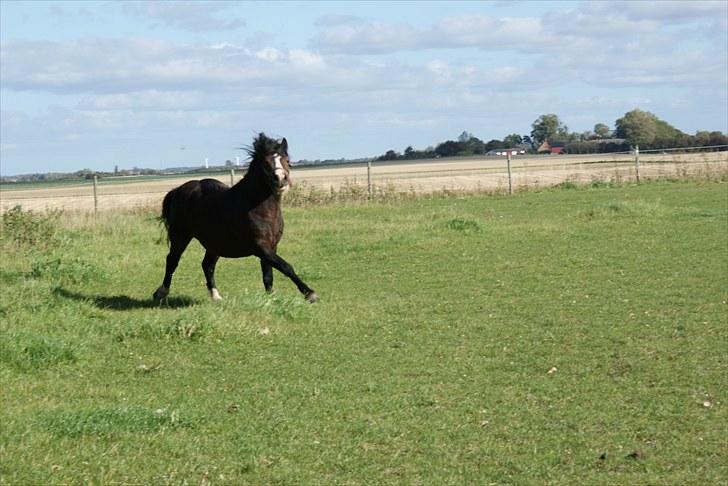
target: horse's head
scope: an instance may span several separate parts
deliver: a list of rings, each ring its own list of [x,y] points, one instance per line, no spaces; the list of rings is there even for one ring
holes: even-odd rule
[[[291,187],[289,158],[288,153],[288,144],[285,138],[279,141],[267,137],[262,133],[254,140],[253,149],[251,154],[253,161],[259,163],[266,181],[273,191],[281,195]]]

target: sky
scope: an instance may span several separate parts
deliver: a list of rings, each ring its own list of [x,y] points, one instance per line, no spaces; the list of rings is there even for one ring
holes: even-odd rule
[[[1,175],[140,167],[155,168],[217,164],[240,157],[257,132],[288,139],[292,160],[370,157],[411,146],[420,150],[468,131],[482,140],[501,139],[510,133],[530,134],[532,123],[542,114],[555,113],[571,131],[584,132],[603,122],[613,128],[615,120],[634,108],[650,111],[688,134],[704,130],[728,132],[728,1],[552,2],[548,1],[438,2],[191,2],[147,1],[19,2],[0,0],[0,171]]]

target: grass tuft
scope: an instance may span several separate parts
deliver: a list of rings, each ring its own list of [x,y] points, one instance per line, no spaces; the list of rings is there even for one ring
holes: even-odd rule
[[[579,186],[576,182],[567,180],[557,184],[553,186],[555,189],[568,190],[574,190],[579,188]]]
[[[37,419],[38,424],[45,430],[57,436],[74,438],[83,435],[113,435],[126,432],[147,433],[176,428],[194,426],[196,420],[181,416],[179,412],[162,408],[154,410],[138,406],[117,406],[115,407],[94,407],[84,410],[56,411],[46,412],[40,415]]]
[[[45,279],[57,284],[78,283],[86,283],[92,281],[99,281],[106,278],[106,273],[100,268],[91,263],[86,261],[79,257],[55,257],[57,258],[43,259],[32,263],[30,275],[34,278]]]
[[[615,217],[628,217],[632,218],[643,217],[656,217],[663,213],[663,209],[660,204],[660,200],[651,202],[636,200],[631,201],[609,201],[593,205],[587,209],[580,211],[580,215],[587,220],[594,220]]]
[[[0,362],[20,371],[30,371],[45,368],[64,363],[75,363],[77,359],[77,354],[74,347],[49,337],[29,332],[15,331],[1,331],[0,336]]]
[[[480,230],[480,225],[477,221],[469,219],[463,218],[453,218],[446,222],[446,227],[451,230],[459,232],[466,233],[476,232]]]
[[[268,293],[261,290],[250,291],[246,290],[240,298],[234,300],[232,305],[238,305],[250,310],[266,315],[275,316],[291,321],[309,321],[312,317],[312,310],[311,305],[304,300],[300,295],[281,292]]]

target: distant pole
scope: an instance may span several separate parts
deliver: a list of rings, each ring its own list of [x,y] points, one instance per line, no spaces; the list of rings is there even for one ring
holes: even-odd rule
[[[371,160],[367,160],[367,178],[368,194],[368,198],[371,199],[372,197],[372,191],[371,170]]]
[[[94,206],[94,212],[96,213],[98,210],[97,184],[98,182],[97,179],[97,175],[94,175],[93,180],[93,186]]]
[[[509,195],[513,195],[512,182],[511,160],[511,155],[510,150],[507,154],[507,160],[508,182],[508,191]]]
[[[234,180],[235,172],[234,168],[231,168],[230,172],[230,176],[231,184],[229,185],[233,186],[234,184]]]
[[[635,145],[635,152],[634,150],[635,158],[635,163],[636,177],[637,183],[640,183],[640,174],[639,153],[639,145]]]

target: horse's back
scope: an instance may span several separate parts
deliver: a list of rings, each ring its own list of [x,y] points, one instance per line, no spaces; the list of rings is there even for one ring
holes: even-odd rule
[[[163,211],[162,218],[166,223],[168,228],[173,227],[179,228],[188,226],[193,213],[216,195],[224,193],[230,188],[223,183],[215,179],[204,179],[200,180],[192,180],[184,183],[168,192],[163,201]]]
[[[170,195],[175,194],[172,197],[188,199],[195,199],[202,196],[223,192],[229,189],[229,187],[216,179],[211,179],[196,180],[191,180],[179,186],[168,193]]]
[[[199,185],[202,195],[214,194],[215,193],[224,192],[230,188],[225,184],[216,179],[207,179],[203,179],[199,181]]]

